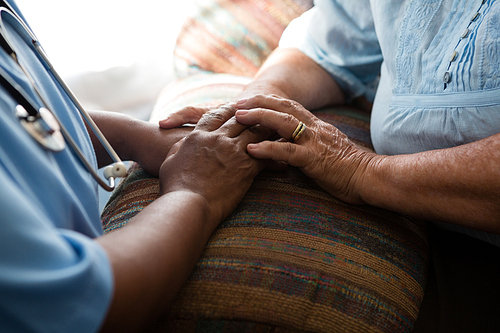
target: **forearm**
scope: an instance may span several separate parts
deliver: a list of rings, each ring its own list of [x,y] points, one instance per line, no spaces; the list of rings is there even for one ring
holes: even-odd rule
[[[257,94],[275,94],[279,96],[295,100],[309,109],[316,109],[327,105],[342,104],[345,102],[344,95],[340,87],[331,76],[331,75],[311,59],[297,49],[283,49],[277,48],[266,61],[256,75],[253,82],[249,84],[238,98],[241,99]]]
[[[500,169],[498,165],[500,158],[500,133],[477,142],[453,148],[425,152],[417,154],[373,158],[363,178],[361,194],[364,201],[372,205],[429,220],[453,223],[473,228],[496,233],[500,233]]]
[[[153,202],[125,226],[102,237],[98,240],[108,252],[115,279],[115,295],[104,329],[111,332],[140,331],[166,311],[196,263],[211,235],[219,223],[229,216],[243,197],[257,174],[264,167],[264,163],[251,158],[244,149],[249,143],[261,141],[269,136],[269,131],[262,128],[249,131],[246,127],[234,121],[235,108],[223,107],[213,113],[217,116],[206,118],[172,150],[159,169],[159,181],[161,197]]]
[[[192,270],[210,236],[217,224],[210,215],[206,200],[197,194],[179,191],[169,193],[159,198],[140,213],[125,227],[117,230],[98,239],[99,243],[107,250],[112,266],[115,279],[115,291],[113,301],[103,331],[118,332],[140,331],[146,323],[151,323],[161,314],[166,312],[172,301]]]
[[[268,58],[251,82],[244,87],[243,91],[231,100],[235,102],[245,100],[257,95],[275,95],[296,101],[312,110],[331,105],[345,104],[345,97],[340,87],[328,72],[311,59],[297,49],[289,48],[278,48]],[[165,119],[160,121],[160,128],[175,128],[187,123],[196,123],[211,107],[186,107],[168,115]]]
[[[114,112],[106,112],[94,111],[90,113],[91,117],[115,150],[122,160],[130,160],[138,162],[141,164],[155,165],[159,166],[164,159],[170,147],[185,136],[192,129],[186,128],[160,129],[156,124],[152,124],[126,115]],[[113,162],[94,134],[89,130],[100,168]],[[151,168],[150,172],[156,175],[155,168]],[[152,159],[157,159],[157,161],[152,161]]]
[[[128,150],[124,149],[126,138],[123,132],[127,132],[138,123],[133,117],[118,113],[97,111],[88,111],[91,117],[110,144],[122,160],[129,160],[130,158]],[[87,129],[90,135],[97,159],[99,167],[107,165],[113,162],[111,158],[95,134],[87,124]]]

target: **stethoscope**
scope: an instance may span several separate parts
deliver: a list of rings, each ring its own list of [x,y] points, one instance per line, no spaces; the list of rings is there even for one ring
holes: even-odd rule
[[[65,148],[67,142],[79,159],[97,182],[107,191],[112,191],[115,186],[115,178],[124,177],[127,173],[126,167],[92,119],[62,79],[54,69],[34,34],[7,2],[2,0],[0,4],[0,46],[14,60],[25,75],[39,98],[45,107],[38,108],[30,96],[4,69],[0,67],[0,83],[14,98],[17,102],[15,113],[20,122],[25,129],[41,146],[50,151],[59,152]],[[94,133],[112,159],[115,164],[105,167],[102,174],[108,180],[109,185],[102,179],[87,160],[78,146],[57,116],[48,109],[48,105],[37,86],[36,82],[20,61],[14,48],[8,37],[2,16],[5,12],[11,15],[23,28],[30,37],[37,54],[45,64],[49,71],[75,105],[88,126]]]

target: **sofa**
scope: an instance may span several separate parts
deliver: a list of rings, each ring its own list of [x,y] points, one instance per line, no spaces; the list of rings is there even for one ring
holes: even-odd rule
[[[467,281],[461,278],[462,284],[453,287],[443,296],[437,291],[446,280],[435,282],[436,265],[430,255],[439,243],[450,251],[446,260],[457,261],[470,254],[461,244],[477,243],[460,235],[451,235],[423,221],[373,207],[348,205],[334,198],[296,169],[290,167],[283,171],[265,170],[261,172],[234,213],[216,230],[188,280],[170,310],[151,328],[152,332],[428,332],[461,331],[465,328],[478,327],[480,319],[466,325],[457,320],[457,311],[448,311],[451,315],[443,315],[439,300],[450,295],[461,295],[452,288],[466,289]],[[215,106],[233,99],[251,79],[267,56],[276,48],[281,34],[291,20],[313,6],[313,0],[197,0],[195,10],[187,19],[179,35],[174,52],[174,65],[178,79],[163,89],[149,120],[155,123],[170,113],[188,105]],[[159,187],[157,179],[133,163],[127,176],[111,196],[102,214],[102,223],[106,233],[125,226],[130,219],[158,197]],[[353,105],[315,110],[317,116],[339,128],[358,144],[372,150],[369,129],[370,112]],[[485,262],[492,248],[482,248]],[[492,269],[491,265],[476,269],[482,271]],[[434,292],[430,297],[425,293],[430,287]],[[457,258],[455,248],[462,249]],[[476,311],[479,318],[485,311]],[[492,299],[499,295],[495,290]]]

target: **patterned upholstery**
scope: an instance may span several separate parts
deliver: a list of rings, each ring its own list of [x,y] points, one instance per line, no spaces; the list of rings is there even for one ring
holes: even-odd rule
[[[156,123],[160,120],[165,118],[168,114],[189,105],[194,106],[216,106],[228,102],[228,96],[235,96],[242,91],[242,87],[252,81],[249,77],[226,74],[215,74],[204,72],[199,72],[198,74],[194,74],[185,78],[177,80],[164,88],[157,100],[153,111],[150,117],[151,122]]]
[[[236,211],[218,227],[169,313],[162,318],[151,331],[158,332],[275,332],[411,332],[418,315],[426,283],[428,249],[425,226],[422,222],[372,207],[347,205],[335,199],[296,169],[290,168],[285,172],[263,171],[256,179]],[[179,37],[175,52],[176,68],[180,76],[188,76],[164,88],[151,117],[153,123],[185,105],[217,105],[232,99],[242,90],[267,56],[275,47],[286,24],[312,5],[312,0],[199,0],[197,12],[186,23]],[[102,220],[105,233],[120,228],[158,196],[158,180],[134,164],[127,178],[122,181],[104,209]],[[336,126],[358,144],[370,149],[369,114],[356,109],[344,107],[321,110],[315,113],[322,119]]]
[[[169,314],[158,323],[154,331],[165,332],[339,332],[350,331],[373,332],[411,332],[417,317],[424,292],[428,249],[424,224],[390,212],[365,206],[350,206],[335,199],[296,169],[290,168],[285,172],[264,171],[260,174],[237,209],[216,231]],[[234,97],[244,86],[245,78],[229,75],[201,74],[181,80],[171,87],[175,93],[165,90],[152,117],[158,119],[184,101],[190,101],[189,105],[208,105],[212,91],[219,91],[214,105]],[[103,214],[103,223],[106,233],[119,228],[158,196],[158,180],[137,166],[133,166],[131,172],[111,198]],[[360,145],[370,148],[368,114],[355,109],[345,108],[333,108],[315,112],[319,117],[337,126]]]
[[[267,57],[276,47],[283,31],[290,21],[312,7],[314,0],[197,0],[197,10],[185,23],[179,35],[174,53],[176,71],[179,77],[184,77],[200,70],[222,73],[241,75],[252,77]]]

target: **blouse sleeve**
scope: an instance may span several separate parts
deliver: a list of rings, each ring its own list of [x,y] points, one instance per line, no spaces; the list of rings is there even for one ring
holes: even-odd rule
[[[297,48],[315,61],[333,76],[345,93],[348,99],[364,96],[369,100],[373,100],[383,58],[381,52],[376,33],[369,0],[317,0],[314,7],[295,20],[291,22],[283,34],[280,43],[280,47],[292,47]]]

